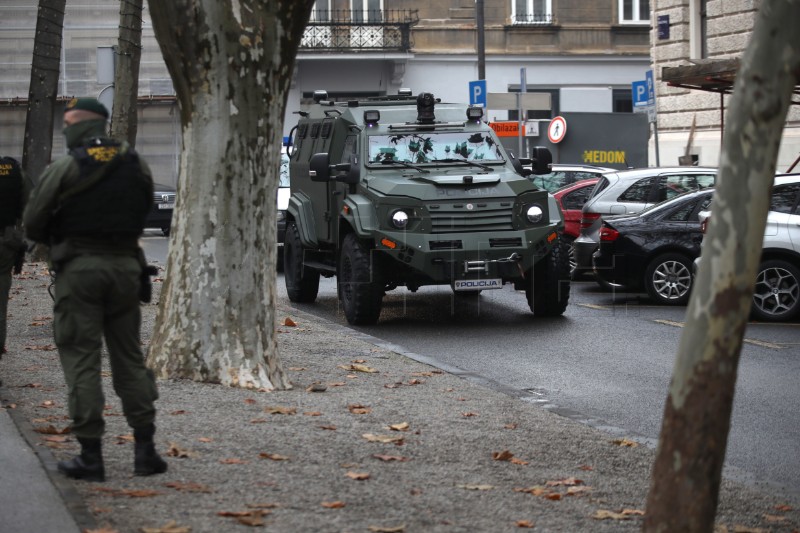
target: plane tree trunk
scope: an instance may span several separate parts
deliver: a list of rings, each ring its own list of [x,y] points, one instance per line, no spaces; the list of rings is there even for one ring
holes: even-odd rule
[[[296,54],[313,1],[285,2],[274,0],[153,0],[149,1],[154,30],[176,90],[182,126],[182,147],[177,199],[169,255],[156,326],[148,355],[148,363],[161,377],[178,377],[257,389],[286,388],[290,386],[279,359],[275,335],[276,196],[279,172],[283,116]]]
[[[137,105],[141,54],[141,43],[143,0],[121,0],[118,44],[115,50],[116,58],[116,65],[114,83],[114,101],[111,124],[111,135],[116,138],[127,140],[131,146],[135,146],[138,127]]]

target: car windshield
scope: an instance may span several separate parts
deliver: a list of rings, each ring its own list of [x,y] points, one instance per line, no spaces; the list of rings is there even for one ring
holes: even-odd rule
[[[377,163],[381,164],[387,161],[394,161],[418,164],[434,163],[438,160],[444,160],[449,163],[457,163],[461,161],[478,161],[483,163],[502,162],[504,158],[501,149],[495,142],[491,136],[483,133],[451,132],[443,133],[399,133],[395,135],[373,135],[369,137],[369,163]]]

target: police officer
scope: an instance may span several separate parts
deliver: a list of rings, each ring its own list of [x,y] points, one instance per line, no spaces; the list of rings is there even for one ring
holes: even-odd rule
[[[25,245],[19,225],[26,199],[30,191],[30,183],[26,178],[17,160],[10,157],[0,157],[0,350],[0,358],[6,353],[7,313],[7,307],[12,277],[12,270],[18,271],[21,267],[21,261],[24,257]]]
[[[166,472],[167,464],[156,452],[153,441],[155,412],[154,401],[158,396],[153,373],[145,366],[139,338],[141,317],[139,298],[143,272],[138,243],[153,196],[153,180],[148,166],[127,143],[114,140],[105,135],[108,110],[95,98],[78,98],[68,102],[64,115],[64,130],[69,154],[54,161],[44,172],[25,208],[23,219],[28,238],[50,245],[50,264],[56,273],[54,313],[54,336],[68,388],[68,406],[74,434],[81,445],[80,455],[68,461],[58,462],[58,469],[69,477],[94,481],[105,481],[101,442],[104,431],[103,409],[105,404],[101,383],[101,349],[103,336],[108,348],[113,385],[135,438],[134,473],[139,476]]]

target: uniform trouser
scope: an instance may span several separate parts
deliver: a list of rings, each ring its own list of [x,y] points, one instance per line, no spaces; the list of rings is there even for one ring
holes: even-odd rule
[[[10,290],[12,279],[12,271],[15,259],[15,252],[8,247],[4,245],[2,238],[0,236],[0,351],[5,346],[7,330],[7,310]]]
[[[103,336],[107,345],[114,389],[121,400],[123,411],[129,425],[134,428],[153,424],[155,416],[154,402],[158,397],[153,373],[145,367],[140,341],[141,315],[138,298],[141,267],[136,257],[116,255],[81,255],[67,262],[58,273],[55,286],[54,333],[68,389],[68,409],[73,422],[72,432],[80,438],[100,438],[104,431],[103,409],[105,404],[101,381],[101,350]]]

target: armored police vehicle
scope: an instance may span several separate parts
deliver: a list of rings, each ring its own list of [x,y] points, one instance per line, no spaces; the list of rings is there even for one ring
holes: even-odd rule
[[[312,302],[317,298],[320,276],[336,276],[340,302],[349,324],[373,324],[379,319],[384,293],[404,285],[411,292],[424,285],[449,285],[457,297],[474,297],[483,290],[500,289],[506,282],[525,292],[530,309],[538,316],[560,315],[566,310],[569,294],[568,246],[559,238],[564,222],[554,197],[533,185],[522,165],[531,165],[535,173],[548,173],[551,157],[548,150],[536,147],[533,160],[521,160],[502,147],[492,129],[482,120],[483,108],[441,102],[428,92],[412,97],[409,90],[398,95],[343,102],[328,101],[325,91],[317,91],[312,107],[304,112],[292,133],[290,161],[291,185],[284,250],[284,274],[288,296],[292,302]]]

